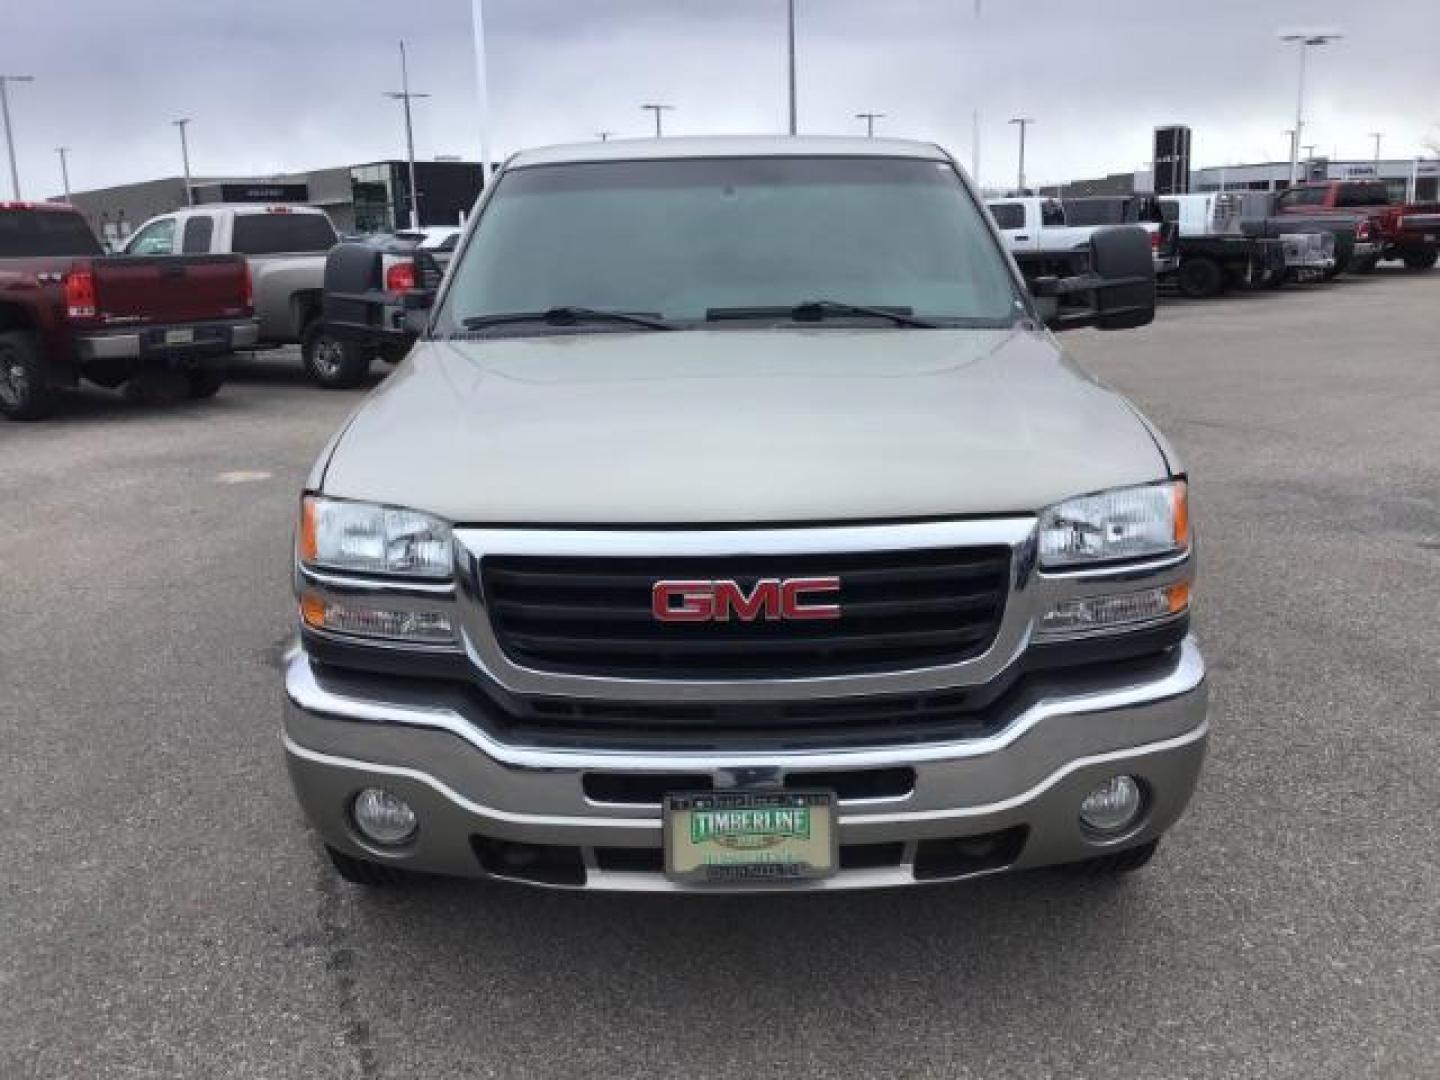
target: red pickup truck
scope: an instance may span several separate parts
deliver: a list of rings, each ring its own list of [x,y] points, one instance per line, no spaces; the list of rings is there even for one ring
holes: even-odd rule
[[[1345,180],[1302,183],[1285,190],[1276,199],[1279,214],[1314,214],[1329,212],[1351,216],[1365,216],[1382,242],[1381,253],[1367,260],[1351,260],[1351,272],[1369,272],[1380,259],[1401,259],[1411,270],[1426,270],[1435,266],[1440,252],[1440,203],[1416,204],[1395,204],[1385,182]]]
[[[110,388],[123,387],[130,398],[212,397],[224,382],[228,355],[236,348],[253,345],[257,337],[247,265],[240,255],[106,257],[82,216],[72,206],[0,201],[0,413],[12,419],[37,419],[54,410],[58,390],[85,380]]]

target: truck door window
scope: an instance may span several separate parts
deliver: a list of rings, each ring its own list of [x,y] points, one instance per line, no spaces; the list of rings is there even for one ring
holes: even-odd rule
[[[188,218],[186,222],[182,239],[182,253],[206,253],[210,252],[213,229],[213,218],[207,214]]]
[[[1066,227],[1066,218],[1062,204],[1056,200],[1047,200],[1041,203],[1041,225],[1045,228],[1051,228]]]
[[[990,209],[998,227],[1002,230],[1024,229],[1025,224],[1024,205],[1017,203],[998,203],[990,205]]]
[[[132,239],[126,247],[126,255],[167,255],[173,253],[176,222],[173,218],[165,218],[153,222],[141,229]]]

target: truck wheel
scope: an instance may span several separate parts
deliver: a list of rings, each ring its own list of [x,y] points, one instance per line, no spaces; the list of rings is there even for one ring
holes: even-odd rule
[[[352,884],[374,887],[388,886],[403,883],[409,875],[404,871],[394,867],[356,858],[325,844],[328,856],[335,870],[342,879]]]
[[[1432,269],[1440,258],[1440,250],[1434,249],[1415,252],[1407,252],[1404,256],[1404,263],[1407,269],[1418,271]]]
[[[1347,272],[1358,275],[1368,275],[1374,271],[1379,261],[1379,256],[1372,256],[1358,259],[1352,259],[1346,268]]]
[[[371,363],[371,353],[353,343],[336,338],[326,331],[319,320],[314,320],[305,327],[301,345],[303,361],[307,370],[316,383],[328,389],[345,389],[359,386],[368,376]]]
[[[1221,267],[1215,260],[1202,256],[1183,259],[1176,277],[1177,285],[1182,295],[1194,299],[1204,299],[1217,296],[1224,290],[1225,276]]]
[[[1087,875],[1112,875],[1130,873],[1141,869],[1150,862],[1159,846],[1160,837],[1144,844],[1081,862],[1071,865],[1074,871]]]
[[[56,402],[55,390],[46,382],[43,362],[35,335],[21,331],[0,332],[0,413],[13,420],[32,420],[44,418],[52,413]]]
[[[228,373],[225,368],[216,366],[194,369],[186,373],[187,386],[186,396],[193,400],[207,399],[215,396],[224,384]]]

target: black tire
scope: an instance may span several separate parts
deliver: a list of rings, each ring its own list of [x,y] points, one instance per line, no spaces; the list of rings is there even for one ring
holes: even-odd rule
[[[1075,872],[1091,876],[1106,876],[1131,873],[1140,870],[1149,863],[1157,851],[1160,841],[1158,837],[1143,844],[1073,864],[1071,867]]]
[[[1194,299],[1207,299],[1220,295],[1225,285],[1225,275],[1220,265],[1214,260],[1204,256],[1183,258],[1176,276],[1176,285],[1184,296]]]
[[[1440,258],[1440,249],[1427,249],[1429,250],[1407,252],[1402,258],[1407,269],[1414,271],[1420,271],[1432,269]]]
[[[225,383],[228,373],[223,366],[195,368],[186,373],[186,396],[193,400],[213,398]]]
[[[402,884],[409,876],[405,871],[386,865],[356,858],[325,844],[325,850],[337,874],[348,883],[370,887],[384,887]]]
[[[1357,259],[1352,259],[1345,269],[1349,273],[1359,275],[1368,275],[1375,270],[1379,261],[1378,255]]]
[[[369,374],[372,358],[370,351],[355,344],[333,337],[316,318],[306,325],[301,342],[302,356],[306,370],[317,384],[328,389],[348,389],[361,385]]]
[[[48,384],[37,337],[25,331],[7,331],[0,334],[0,413],[12,420],[37,420],[49,416],[54,410],[57,399],[55,389]]]

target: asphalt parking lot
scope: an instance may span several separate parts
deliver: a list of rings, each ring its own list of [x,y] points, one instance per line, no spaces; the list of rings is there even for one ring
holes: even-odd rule
[[[1192,472],[1203,557],[1197,620],[1214,682],[1212,755],[1194,806],[1147,871],[1122,882],[1087,882],[1053,871],[896,893],[735,898],[608,897],[440,881],[373,895],[340,883],[308,834],[288,789],[277,738],[280,657],[290,635],[289,547],[295,496],[317,451],[362,395],[312,390],[292,354],[247,361],[213,403],[147,411],[99,390],[76,395],[53,422],[0,425],[0,756],[4,771],[0,892],[0,1077],[894,1076],[1003,1077],[1432,1077],[1440,1074],[1440,338],[1434,330],[1440,275],[1383,270],[1372,277],[1207,302],[1168,301],[1146,331],[1066,337],[1080,363],[1134,398],[1182,451]]]

